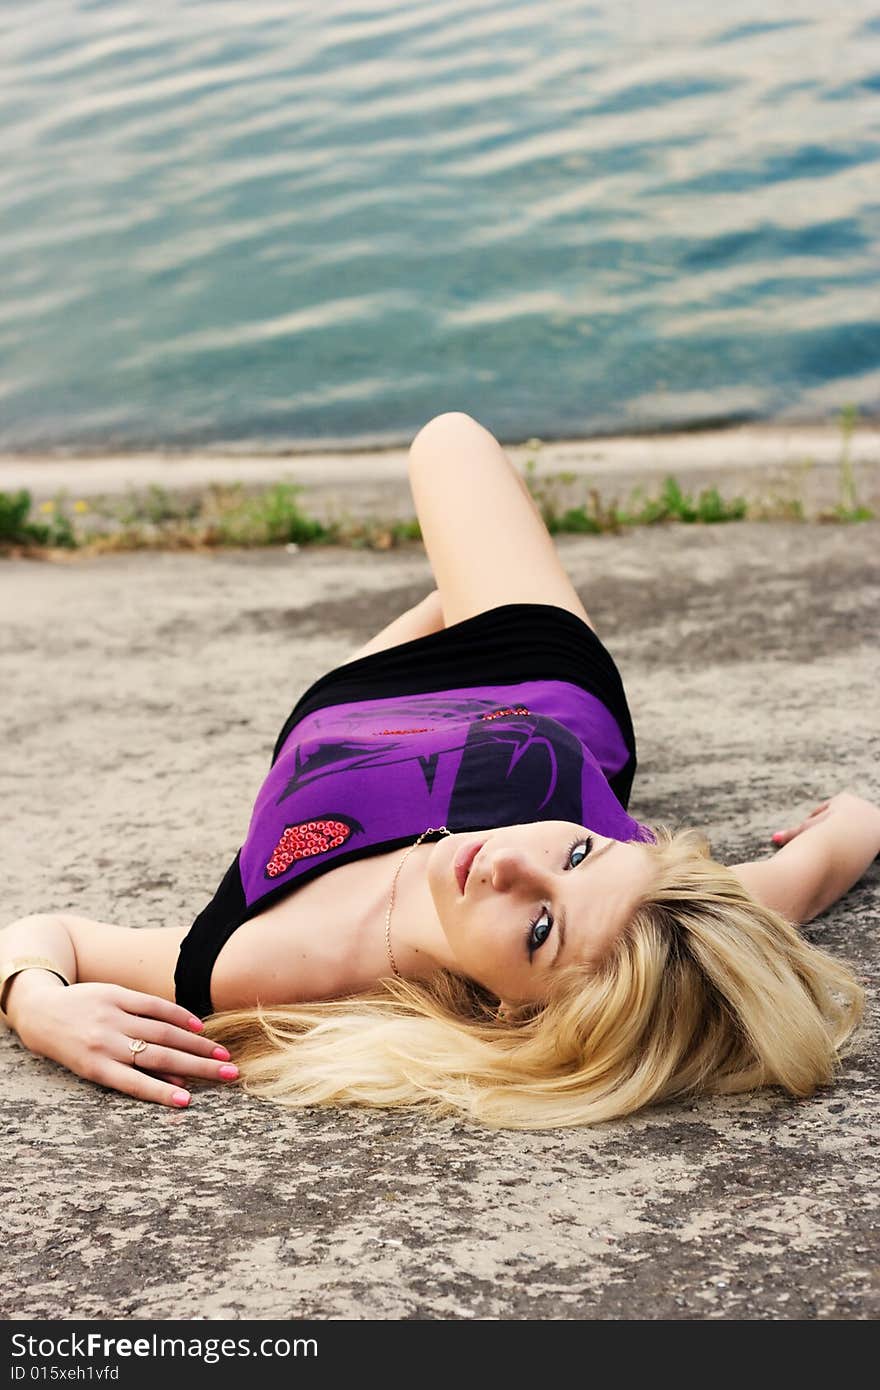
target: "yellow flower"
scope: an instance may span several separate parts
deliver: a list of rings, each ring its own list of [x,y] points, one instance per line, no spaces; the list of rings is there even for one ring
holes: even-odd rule
[[[76,500],[73,505],[74,512],[82,513],[88,511],[88,505],[86,501],[82,500]]]
[[[51,512],[54,508],[54,503],[51,501],[45,501],[40,504],[39,510],[43,512]]]

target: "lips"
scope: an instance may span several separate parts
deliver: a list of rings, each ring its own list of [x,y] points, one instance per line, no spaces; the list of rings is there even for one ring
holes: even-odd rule
[[[464,894],[468,875],[474,860],[485,842],[481,840],[469,843],[456,853],[453,867],[460,893]]]

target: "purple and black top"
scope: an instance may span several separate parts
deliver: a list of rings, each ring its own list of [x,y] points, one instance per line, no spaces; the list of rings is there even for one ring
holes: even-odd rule
[[[430,826],[458,833],[542,820],[569,820],[619,840],[652,840],[651,831],[626,813],[636,763],[635,740],[621,679],[610,654],[587,623],[554,604],[505,604],[429,635],[342,665],[315,682],[295,705],[276,742],[270,770],[256,798],[247,835],[215,895],[183,940],[175,974],[177,1001],[201,1016],[211,1012],[210,974],[221,947],[238,926],[311,879],[343,863],[410,844]]]

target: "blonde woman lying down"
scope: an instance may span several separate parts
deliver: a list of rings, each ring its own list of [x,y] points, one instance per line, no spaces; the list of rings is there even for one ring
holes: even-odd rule
[[[525,484],[494,437],[470,416],[455,412],[434,417],[410,447],[410,484],[437,589],[304,692],[280,731],[245,839],[211,901],[188,928],[131,929],[63,913],[28,916],[0,932],[0,1010],[26,1047],[105,1087],[160,1104],[187,1106],[191,1079],[243,1084],[249,1093],[288,1105],[420,1106],[510,1128],[590,1124],[673,1098],[775,1085],[801,1097],[832,1080],[841,1050],[860,1019],[864,993],[850,970],[797,932],[858,880],[880,850],[879,806],[843,790],[778,837],[772,858],[727,866],[713,861],[702,833],[641,824],[626,812],[636,764],[635,740],[621,677],[563,567]]]

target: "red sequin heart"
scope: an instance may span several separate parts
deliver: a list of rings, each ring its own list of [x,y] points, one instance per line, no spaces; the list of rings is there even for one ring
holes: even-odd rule
[[[267,877],[275,877],[287,871],[294,862],[323,853],[344,843],[351,835],[351,827],[340,819],[319,819],[295,824],[285,828],[266,866],[265,872]]]

